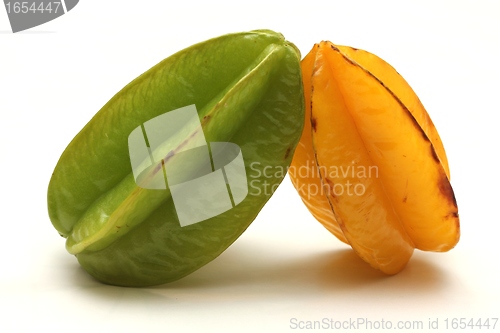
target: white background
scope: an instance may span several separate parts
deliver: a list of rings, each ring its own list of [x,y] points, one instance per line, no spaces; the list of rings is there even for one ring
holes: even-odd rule
[[[331,319],[345,321],[363,318],[373,321],[422,321],[427,329],[429,319],[438,319],[441,332],[447,319],[500,317],[499,209],[498,120],[499,104],[500,6],[498,1],[305,1],[276,3],[272,1],[229,2],[82,0],[72,11],[55,21],[12,35],[5,10],[0,7],[0,165],[1,177],[0,276],[0,332],[13,332],[46,328],[54,332],[168,332],[294,332],[293,317],[298,321]],[[447,253],[416,252],[404,271],[390,278],[370,268],[330,234],[309,214],[288,180],[284,182],[248,230],[217,259],[182,280],[158,287],[138,289],[107,286],[93,280],[64,249],[64,241],[51,226],[46,209],[46,192],[52,170],[66,145],[103,105],[128,82],[164,58],[191,44],[227,33],[265,28],[281,32],[306,55],[316,41],[326,40],[367,50],[390,62],[413,86],[438,128],[450,160],[452,183],[459,205],[462,236],[456,248]]]

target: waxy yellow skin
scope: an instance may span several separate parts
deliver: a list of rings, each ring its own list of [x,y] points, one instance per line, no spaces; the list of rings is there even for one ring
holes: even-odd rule
[[[311,213],[329,230],[342,241],[351,245],[358,255],[372,266],[388,274],[395,274],[404,268],[415,248],[428,251],[448,251],[456,245],[460,236],[458,210],[450,180],[448,163],[442,142],[428,114],[407,82],[386,62],[374,55],[362,50],[340,46],[325,41],[315,45],[301,63],[306,103],[306,120],[304,130],[292,162],[290,176],[294,185]]]

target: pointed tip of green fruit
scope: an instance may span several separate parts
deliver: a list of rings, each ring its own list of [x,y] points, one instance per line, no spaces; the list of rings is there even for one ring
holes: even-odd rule
[[[296,47],[296,45],[289,41],[287,41],[282,33],[277,32],[267,29],[258,29],[256,30],[252,30],[251,32],[267,34],[272,36],[276,36],[280,38],[282,41],[284,46],[290,46],[293,48],[297,55],[299,60],[301,59],[301,54],[300,50]]]
[[[286,44],[286,46],[290,46],[295,50],[297,57],[299,60],[300,61],[302,57],[301,58],[301,53],[297,46],[293,43],[287,41]]]

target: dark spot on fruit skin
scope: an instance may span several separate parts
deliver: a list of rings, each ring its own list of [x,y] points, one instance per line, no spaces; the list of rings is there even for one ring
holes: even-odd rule
[[[407,201],[407,196],[405,196],[402,200],[403,203],[406,203]]]
[[[438,157],[433,145],[430,145],[431,149],[431,154],[436,163],[440,164],[441,162],[439,158],[440,157]]]
[[[317,123],[315,118],[311,118],[311,126],[314,132],[318,131],[317,130]]]
[[[291,151],[291,149],[292,148],[288,147],[285,153],[284,159],[286,160],[288,157]]]
[[[457,204],[454,192],[448,179],[444,172],[442,172],[440,176],[440,178],[438,182],[438,187],[443,196],[451,202],[455,208],[457,208]],[[459,212],[455,211],[451,213],[453,214],[457,214],[458,217],[458,213]]]
[[[203,121],[207,121],[212,117],[210,115],[206,115],[203,117]]]

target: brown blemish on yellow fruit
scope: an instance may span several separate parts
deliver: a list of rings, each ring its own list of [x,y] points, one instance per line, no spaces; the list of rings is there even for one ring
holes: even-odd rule
[[[314,132],[315,131],[316,133],[317,129],[317,122],[315,118],[311,118],[311,126]]]
[[[457,204],[453,189],[452,188],[450,183],[449,180],[444,172],[440,174],[440,177],[438,183],[438,187],[441,193],[448,201],[452,203],[455,208],[457,208]]]
[[[433,158],[436,162],[440,164],[441,163],[439,157],[438,157],[434,147],[432,144],[430,146],[431,154]]]

